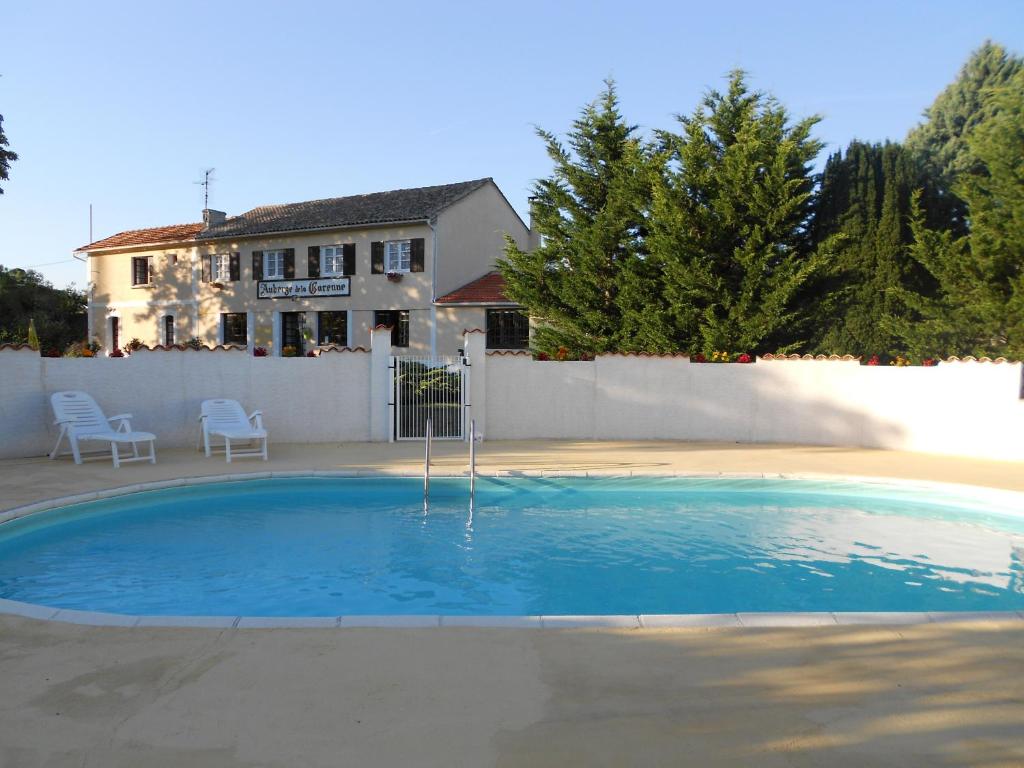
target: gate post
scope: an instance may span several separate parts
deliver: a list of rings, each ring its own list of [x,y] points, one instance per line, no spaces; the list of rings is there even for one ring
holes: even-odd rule
[[[464,331],[464,351],[470,365],[468,380],[468,391],[465,400],[467,404],[465,419],[465,433],[468,437],[470,419],[475,420],[477,435],[482,439],[486,434],[486,414],[487,410],[486,395],[486,333],[478,329]]]
[[[384,326],[377,326],[371,330],[370,401],[370,440],[382,442],[393,440],[393,432],[389,432],[391,392],[393,384],[390,379],[391,328]]]

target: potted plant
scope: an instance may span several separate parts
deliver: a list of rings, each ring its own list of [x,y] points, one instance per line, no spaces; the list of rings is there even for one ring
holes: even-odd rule
[[[282,348],[282,357],[296,357],[298,354],[298,350],[296,346],[292,345],[287,345]]]
[[[388,271],[386,274],[387,279],[391,282],[395,282],[396,283],[402,281],[402,273],[395,271]]]
[[[256,346],[253,350],[253,357],[268,357],[268,350],[264,347],[260,346]]]

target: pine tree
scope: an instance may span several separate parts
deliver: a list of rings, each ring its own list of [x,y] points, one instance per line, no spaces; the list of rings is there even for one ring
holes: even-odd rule
[[[552,176],[534,183],[532,206],[533,222],[541,237],[541,245],[531,252],[521,250],[511,239],[506,242],[505,257],[498,265],[506,281],[506,295],[526,307],[539,324],[533,338],[536,351],[553,354],[563,347],[573,356],[634,349],[636,331],[641,322],[638,316],[650,294],[651,270],[644,260],[645,211],[649,201],[649,182],[643,145],[622,117],[614,84],[609,81],[598,100],[584,108],[568,135],[568,148],[553,133],[537,129],[555,166]]]
[[[965,204],[953,191],[960,175],[978,170],[969,148],[970,138],[976,127],[988,120],[1000,107],[987,99],[986,93],[1006,85],[1024,66],[1024,59],[1008,54],[1004,47],[987,40],[968,60],[954,81],[941,92],[925,113],[926,120],[908,134],[905,144],[918,158],[926,172],[925,203],[930,224],[936,227],[950,226],[961,235],[967,232]]]
[[[819,118],[813,117],[791,124],[786,110],[769,96],[748,90],[744,72],[734,71],[725,94],[710,90],[691,117],[679,117],[683,133],[660,132],[662,173],[654,180],[648,242],[651,262],[664,270],[665,323],[660,337],[653,334],[645,343],[699,351],[767,351],[799,343],[806,312],[796,302],[799,292],[821,264],[811,253],[808,229],[813,183],[809,165],[823,146],[809,134]]]

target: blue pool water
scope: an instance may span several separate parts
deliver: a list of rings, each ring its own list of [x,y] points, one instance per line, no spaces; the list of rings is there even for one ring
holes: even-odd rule
[[[1013,509],[970,508],[885,486],[778,481],[499,479],[479,481],[475,510],[470,520],[466,480],[433,480],[431,509],[424,514],[421,480],[297,478],[239,482],[146,492],[54,510],[0,526],[0,597],[57,607],[131,614],[302,616],[377,614],[480,614],[499,615],[707,613],[747,611],[935,611],[1024,609],[1024,515]]]

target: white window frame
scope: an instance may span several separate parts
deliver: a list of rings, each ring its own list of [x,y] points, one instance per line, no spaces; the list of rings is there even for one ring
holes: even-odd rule
[[[321,246],[321,275],[325,277],[344,276],[344,245]],[[335,262],[335,269],[330,268],[332,258]]]
[[[384,248],[385,273],[407,273],[411,272],[411,239],[405,239],[403,240],[395,240],[385,241]]]
[[[285,254],[284,250],[272,250],[263,252],[263,280],[280,280],[285,278]],[[271,270],[271,261],[273,258],[276,268],[275,270]]]
[[[212,256],[211,273],[211,282],[226,283],[231,281],[231,253],[217,254]]]

